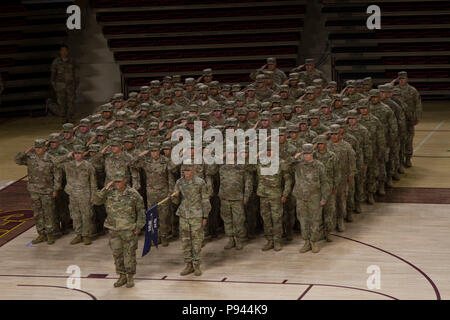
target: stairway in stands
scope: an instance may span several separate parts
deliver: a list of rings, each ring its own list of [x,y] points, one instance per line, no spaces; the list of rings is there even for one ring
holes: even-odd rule
[[[38,1],[2,1],[0,3],[0,71],[5,88],[1,96],[0,117],[14,115],[29,115],[36,114],[45,109],[46,99],[51,96],[50,77],[50,66],[59,49],[59,45],[64,42],[67,37],[66,26],[66,9],[73,1],[37,3]]]
[[[450,96],[450,1],[382,0],[372,3],[378,5],[381,9],[381,30],[368,30],[366,26],[366,19],[370,16],[366,12],[368,6],[367,1],[353,0],[342,1],[338,0],[324,0],[324,6],[322,11],[326,18],[326,26],[329,32],[329,38],[332,44],[332,55],[334,62],[334,77],[342,83],[349,79],[359,79],[372,74],[376,84],[388,82],[395,78],[398,71],[404,70],[408,72],[410,83],[420,91],[421,95],[427,98],[444,98]]]
[[[94,0],[94,9],[97,15],[97,20],[103,27],[103,32],[114,55],[116,62],[120,65],[124,92],[136,90],[142,85],[146,85],[153,79],[161,79],[166,75],[180,74],[184,78],[190,76],[200,76],[204,68],[212,68],[216,79],[223,82],[250,82],[249,73],[265,64],[265,58],[269,56],[277,56],[279,69],[287,71],[296,66],[305,10],[305,1],[280,0],[276,1],[254,0]]]

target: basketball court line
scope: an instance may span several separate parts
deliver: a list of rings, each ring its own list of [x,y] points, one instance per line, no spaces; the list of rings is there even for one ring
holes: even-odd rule
[[[445,122],[445,120],[443,120],[431,131],[413,151],[413,153],[417,152],[422,146],[424,144],[428,141],[431,137]]]

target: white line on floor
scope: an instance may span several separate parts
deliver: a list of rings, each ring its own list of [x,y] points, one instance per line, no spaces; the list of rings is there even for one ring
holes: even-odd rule
[[[413,152],[415,153],[419,150],[421,146],[427,142],[431,137],[445,122],[445,120],[442,120],[434,129],[434,130],[429,133],[419,145],[415,148]]]

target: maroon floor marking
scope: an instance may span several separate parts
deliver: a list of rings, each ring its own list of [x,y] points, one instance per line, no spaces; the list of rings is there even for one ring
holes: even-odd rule
[[[313,286],[312,284],[310,285],[309,285],[307,289],[303,292],[297,300],[301,300],[306,294]]]
[[[12,186],[19,182],[28,176],[26,175],[21,178],[17,180],[12,183],[1,189],[0,188],[0,192],[7,189]]]
[[[161,280],[165,280],[167,277],[167,275],[166,275],[162,277]]]
[[[284,284],[289,280],[286,279],[281,283]]]
[[[410,262],[390,252],[372,245],[356,240],[343,236],[335,234],[332,234],[332,235],[352,241],[356,242],[375,249],[390,255],[404,262],[409,265],[423,275],[433,288],[434,292],[435,292],[437,300],[441,300],[441,296],[439,291],[436,285],[428,275],[416,266]]]
[[[89,278],[100,279],[105,278],[109,275],[107,274],[90,274],[86,277]]]
[[[222,279],[221,282],[224,282],[228,279],[226,277]]]
[[[91,297],[92,300],[97,300],[97,298],[93,295],[88,292],[82,290],[76,289],[72,289],[65,287],[60,286],[44,285],[28,285],[18,284],[17,286],[35,287],[44,287],[55,288],[71,290],[77,291],[85,294]]]

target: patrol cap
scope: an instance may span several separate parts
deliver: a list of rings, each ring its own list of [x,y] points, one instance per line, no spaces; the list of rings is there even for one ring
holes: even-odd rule
[[[287,92],[289,91],[289,87],[288,85],[284,85],[284,84],[280,86],[280,92],[279,90],[280,94],[282,92]]]
[[[356,87],[355,86],[355,80],[347,80],[346,82],[346,86],[350,88]]]
[[[138,128],[136,131],[136,135],[139,136],[143,136],[147,133],[146,132],[145,128]]]
[[[161,144],[156,142],[150,142],[149,145],[148,150],[153,151],[160,151],[161,149]]]
[[[148,130],[157,130],[159,126],[158,122],[151,122],[148,127]]]
[[[198,105],[195,103],[191,103],[188,107],[188,111],[193,112],[197,112],[198,110]]]
[[[333,124],[330,126],[330,130],[331,134],[338,134],[341,127],[339,124]]]
[[[146,111],[148,111],[150,109],[150,105],[147,103],[141,103],[139,107],[139,110]]]
[[[174,95],[172,90],[165,90],[164,93],[163,97],[166,98],[172,98],[173,96]]]
[[[328,102],[326,102],[322,101],[320,105],[320,109],[324,108],[328,108],[330,107],[330,103]]]
[[[350,99],[346,97],[345,96],[342,100],[342,102],[343,106],[347,106],[350,105]]]
[[[313,153],[314,149],[314,148],[313,144],[307,143],[306,143],[302,145],[302,152],[305,154],[309,154]]]
[[[293,112],[292,107],[291,105],[286,105],[282,107],[282,113],[285,114],[291,114]]]
[[[100,126],[96,128],[95,131],[95,132],[97,136],[101,135],[105,135],[106,129],[106,127],[104,126]]]
[[[225,125],[224,123],[225,128],[230,127],[235,127],[237,124],[237,119],[235,118],[227,118],[225,121]]]
[[[137,124],[138,122],[137,116],[133,115],[129,116],[129,117],[126,123],[129,124]]]
[[[49,137],[48,141],[51,142],[59,142],[61,139],[60,135],[57,133],[53,133],[49,135]]]
[[[112,181],[119,182],[117,181],[122,181],[122,180],[127,177],[126,176],[124,171],[117,171],[113,173],[112,177]]]
[[[203,70],[203,75],[206,76],[211,76],[213,75],[212,70],[211,68],[208,68]]]
[[[327,136],[323,134],[321,134],[316,137],[315,137],[313,142],[316,143],[325,143],[329,142],[327,140]]]
[[[181,82],[181,75],[173,75],[172,78],[173,82],[177,83]]]
[[[182,164],[181,166],[181,170],[184,171],[191,171],[195,169],[193,168],[195,168],[193,164]]]
[[[358,114],[357,110],[353,109],[351,111],[350,109],[347,113],[347,118],[358,118]]]
[[[247,115],[248,113],[248,112],[247,108],[243,107],[237,109],[237,114],[240,115]]]
[[[264,74],[259,74],[258,76],[257,74],[255,81],[258,83],[264,82],[265,76]]]
[[[163,118],[163,119],[165,122],[169,122],[174,121],[175,117],[176,116],[172,113],[168,113],[170,114],[166,114]]]
[[[241,91],[241,85],[239,84],[233,84],[231,88],[232,88],[232,92],[237,92]]]
[[[398,78],[401,79],[408,78],[408,75],[406,71],[400,71],[402,72],[398,72]]]
[[[189,111],[182,111],[180,114],[180,119],[182,120],[186,120],[189,115]]]
[[[160,88],[161,85],[159,80],[152,80],[150,83],[150,88]]]
[[[185,85],[195,85],[196,83],[195,79],[193,78],[186,78],[185,81]]]
[[[323,80],[321,79],[315,79],[314,78],[313,83],[316,88],[321,87],[322,87],[323,83]]]
[[[367,77],[362,80],[364,85],[368,85],[372,84],[372,77]]]
[[[282,109],[280,107],[277,107],[273,108],[271,112],[273,114],[271,115],[280,114],[282,113]]]
[[[207,94],[209,89],[208,86],[204,85],[200,85],[202,86],[199,86],[198,92],[201,94]]]
[[[91,152],[99,152],[100,150],[100,145],[98,144],[90,144],[88,148],[88,151]]]
[[[190,115],[187,117],[187,121],[188,125],[189,123],[193,123],[198,120],[196,116],[192,115]]]
[[[337,88],[337,82],[335,81],[330,81],[327,86],[327,88]]]
[[[138,93],[134,91],[132,92],[130,92],[128,96],[130,100],[132,98],[133,98],[137,99],[138,95]]]
[[[308,86],[306,89],[306,94],[314,94],[315,92],[315,87],[313,86]]]
[[[156,102],[152,104],[150,108],[151,112],[160,112],[161,110],[161,104],[160,104]]]
[[[211,118],[210,117],[209,113],[200,113],[199,118],[202,121],[207,121]]]
[[[309,112],[309,119],[318,118],[320,118],[320,110],[318,109],[311,109]]]
[[[126,142],[135,142],[135,136],[130,134],[128,134],[124,136],[123,140],[124,144]]]
[[[342,118],[340,118],[336,120],[336,124],[340,126],[340,128],[345,127],[347,126],[347,122],[346,119]]]
[[[150,87],[148,86],[141,86],[140,88],[140,92],[143,93],[148,93],[150,89]]]
[[[84,146],[79,144],[75,144],[73,147],[74,153],[84,153],[86,151]]]
[[[271,99],[272,103],[281,103],[281,97],[278,95],[273,95]]]
[[[306,115],[301,115],[296,118],[298,118],[298,122],[299,126],[301,124],[308,124],[308,116]]]
[[[234,96],[237,102],[238,101],[245,101],[246,97],[244,92],[236,92]]]
[[[225,110],[229,109],[233,109],[235,106],[235,102],[233,101],[227,101],[225,104],[224,110],[225,108]]]
[[[393,90],[393,95],[401,95],[401,91],[400,88],[396,87],[394,87]]]
[[[274,72],[269,70],[263,72],[265,77],[265,79],[272,78],[274,77]]]
[[[111,112],[113,108],[113,106],[109,103],[105,103],[107,104],[100,105],[98,108],[99,111],[104,112]]]
[[[363,82],[362,79],[357,79],[355,82],[355,87],[360,88],[363,86]]]
[[[315,63],[314,59],[313,58],[309,58],[305,60],[305,64],[307,65],[311,65]]]
[[[375,89],[371,89],[369,92],[369,97],[379,97],[379,90]]]
[[[176,91],[182,91],[183,89],[183,85],[180,83],[178,82],[173,85],[173,90]]]
[[[211,81],[209,85],[209,88],[212,89],[219,89],[220,87],[219,81]]]
[[[251,103],[252,104],[248,104],[247,107],[248,112],[258,112],[258,108],[257,104]]]
[[[113,146],[118,146],[122,145],[122,141],[119,137],[115,137],[111,139],[111,141],[110,145]]]
[[[88,118],[84,118],[80,120],[79,125],[80,127],[85,126],[89,126],[90,124],[90,120]]]
[[[161,150],[168,149],[172,149],[172,142],[169,140],[165,141],[161,144]]]
[[[300,74],[296,72],[292,72],[294,73],[290,73],[289,76],[289,80],[299,80],[300,78]]]
[[[171,83],[172,81],[172,77],[170,76],[165,76],[163,79],[163,83]]]
[[[378,85],[378,87],[377,87],[380,93],[381,92],[387,92],[389,91],[387,87],[385,86],[387,85]]]
[[[338,101],[342,101],[343,99],[343,95],[341,94],[334,94],[333,97],[334,100]]]
[[[261,106],[261,110],[266,111],[270,110],[270,109],[272,105],[272,103],[268,101],[266,101],[262,103]]]
[[[117,101],[121,101],[125,98],[124,97],[123,93],[116,93],[114,94],[113,95],[113,96],[111,100],[115,101],[113,102]]]
[[[288,124],[287,131],[290,132],[297,132],[299,131],[299,127],[298,125],[290,124],[289,126]]]
[[[130,102],[134,102],[132,101],[137,102],[137,96],[129,96],[128,100],[126,101]]]
[[[361,101],[360,101],[357,106],[357,109],[367,108],[370,106],[366,103],[361,103]]]
[[[116,114],[116,121],[125,121],[126,117],[126,112],[124,111],[118,111]]]
[[[266,59],[267,63],[268,64],[276,64],[276,58],[274,57],[270,57]]]
[[[285,127],[280,127],[278,128],[279,132],[279,135],[285,135],[287,132],[287,128]]]
[[[246,91],[255,91],[256,89],[254,84],[250,84],[246,87]]]
[[[267,111],[263,111],[260,116],[260,120],[270,120],[270,113]]]

